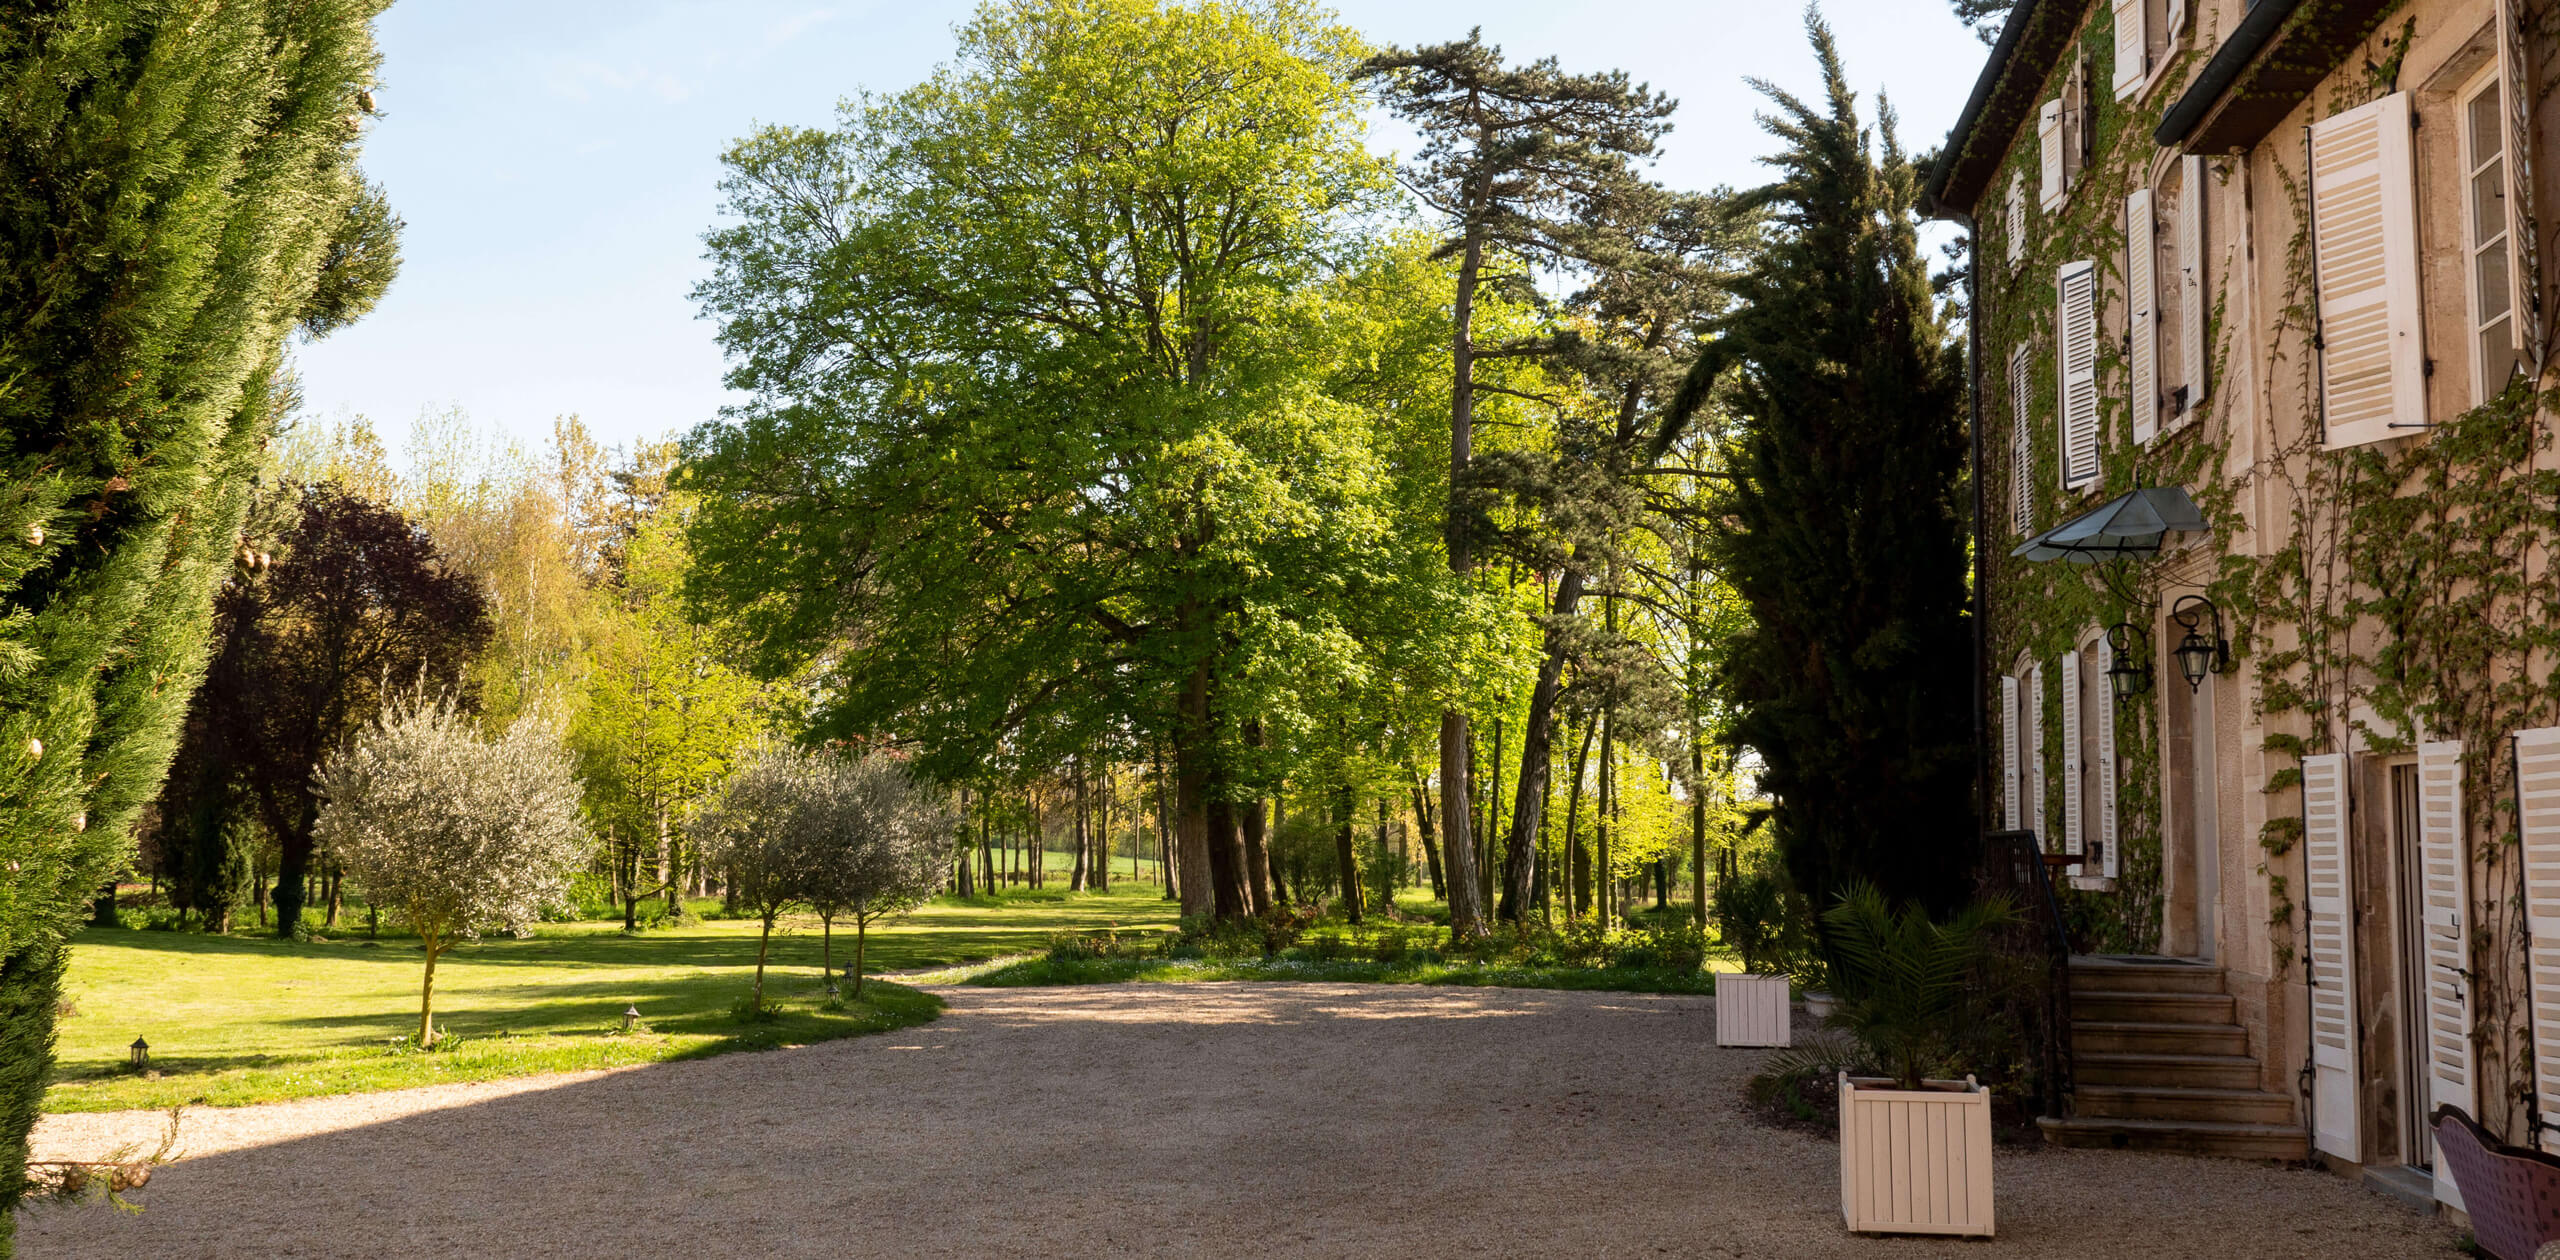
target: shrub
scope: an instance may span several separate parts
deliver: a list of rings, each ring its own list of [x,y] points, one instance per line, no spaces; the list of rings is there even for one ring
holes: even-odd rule
[[[1971,905],[1944,923],[1935,922],[1916,903],[1895,910],[1875,887],[1859,883],[1848,890],[1825,916],[1837,951],[1836,992],[1840,1005],[1833,1023],[1853,1033],[1869,1057],[1909,1088],[1918,1088],[1925,1077],[1951,1068],[1997,998],[1981,985],[1991,932],[2014,918],[2009,902],[1997,898]]]

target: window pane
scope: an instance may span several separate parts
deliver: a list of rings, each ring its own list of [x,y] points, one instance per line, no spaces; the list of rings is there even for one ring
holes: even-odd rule
[[[2509,321],[2503,317],[2480,330],[2480,360],[2483,380],[2478,392],[2484,400],[2494,396],[2505,388],[2509,378],[2519,369],[2519,353],[2512,344]]]
[[[2475,247],[2492,239],[2505,230],[2507,221],[2504,206],[2503,161],[2493,161],[2473,177],[2471,183],[2474,243]]]
[[[2471,161],[2475,167],[2502,153],[2503,128],[2499,127],[2498,108],[2500,93],[2494,84],[2470,100],[2467,107]]]
[[[2478,311],[2474,323],[2485,324],[2507,315],[2511,298],[2509,285],[2508,252],[2503,242],[2480,251],[2476,258],[2477,295]]]

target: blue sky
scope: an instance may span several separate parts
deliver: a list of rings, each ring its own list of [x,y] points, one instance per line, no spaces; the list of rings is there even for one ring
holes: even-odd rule
[[[578,413],[608,442],[680,431],[715,415],[725,398],[720,351],[687,295],[705,270],[699,236],[716,220],[720,149],[755,123],[827,124],[844,95],[906,87],[950,54],[952,28],[972,7],[954,0],[820,3],[815,0],[399,0],[381,21],[383,115],[368,140],[364,162],[406,221],[401,278],[366,321],[295,352],[310,416],[367,416],[397,450],[416,415],[453,408],[533,446],[559,414]],[[1617,0],[1579,5],[1548,0],[1350,0],[1342,16],[1380,42],[1411,44],[1461,37],[1474,24],[1516,60],[1555,55],[1569,71],[1622,68],[1682,101],[1657,177],[1685,188],[1759,182],[1767,144],[1746,75],[1809,92],[1815,79],[1797,5],[1780,0]],[[1934,147],[1958,113],[1986,51],[1939,0],[1826,0],[1855,83],[1889,92],[1912,148]]]

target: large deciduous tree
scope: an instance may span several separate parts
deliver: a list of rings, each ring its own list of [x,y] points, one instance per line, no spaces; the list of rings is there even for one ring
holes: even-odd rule
[[[1777,180],[1758,194],[1771,212],[1772,232],[1681,393],[1682,410],[1727,387],[1731,480],[1712,506],[1722,522],[1707,559],[1748,605],[1752,624],[1728,642],[1722,670],[1741,711],[1731,737],[1759,754],[1785,868],[1817,907],[1857,879],[1943,912],[1964,897],[1976,836],[1971,794],[1965,523],[1959,497],[1965,455],[1960,350],[1934,300],[1916,229],[1914,164],[1897,145],[1888,110],[1879,135],[1861,123],[1828,28],[1814,17],[1807,24],[1824,75],[1825,99],[1810,104],[1763,85],[1776,107],[1763,124],[1784,143]]]
[[[1275,686],[1326,687],[1344,644],[1343,608],[1411,575],[1389,555],[1372,415],[1326,391],[1308,361],[1333,343],[1322,282],[1370,240],[1360,220],[1387,188],[1383,170],[1361,145],[1352,34],[1295,0],[1218,3],[1041,0],[989,6],[961,30],[958,60],[902,95],[854,104],[836,130],[766,129],[727,155],[729,225],[709,237],[716,273],[699,294],[734,362],[729,381],[753,399],[689,440],[691,485],[701,490],[694,594],[739,620],[773,675],[825,654],[821,734],[911,740],[930,775],[956,782],[998,756],[1039,765],[1126,733],[1165,742],[1173,765],[1179,887],[1186,914],[1240,916],[1251,906],[1236,805],[1254,792],[1237,781],[1248,678],[1258,652],[1317,664],[1316,674],[1262,671],[1251,703],[1275,704]]]
[[[1441,253],[1456,260],[1452,304],[1449,485],[1444,544],[1448,566],[1462,581],[1473,571],[1486,512],[1485,495],[1469,471],[1475,433],[1479,363],[1553,353],[1553,341],[1542,337],[1481,346],[1475,339],[1479,291],[1489,283],[1524,290],[1527,277],[1503,269],[1568,258],[1596,204],[1634,185],[1634,161],[1650,155],[1674,104],[1619,72],[1569,76],[1550,59],[1520,67],[1505,66],[1500,51],[1472,32],[1465,41],[1379,54],[1362,65],[1361,76],[1380,82],[1388,105],[1420,130],[1425,142],[1406,171],[1406,183],[1447,225]],[[1454,698],[1442,710],[1439,738],[1441,844],[1446,858],[1452,931],[1462,936],[1483,932],[1486,917],[1478,895],[1478,852],[1472,824],[1468,715]],[[1519,900],[1526,898],[1526,856],[1519,859]]]
[[[583,854],[587,839],[578,816],[578,791],[556,731],[536,717],[521,718],[496,738],[484,738],[450,697],[415,694],[393,696],[378,718],[323,764],[314,779],[323,801],[314,832],[361,881],[370,897],[418,935],[425,952],[417,1045],[434,1044],[433,987],[436,962],[447,949],[487,928],[526,925],[565,894],[568,873]]]
[[[28,1134],[47,1074],[63,935],[97,884],[126,859],[135,813],[156,794],[206,651],[210,595],[235,550],[252,472],[277,416],[282,342],[297,324],[322,333],[369,309],[396,267],[396,222],[355,166],[377,60],[370,28],[379,0],[60,0],[13,7],[0,28],[0,322],[0,599],[0,945],[0,1253],[7,1252]]]
[[[270,569],[255,580],[227,584],[216,603],[221,644],[197,703],[216,760],[232,768],[240,789],[280,850],[274,901],[281,935],[298,931],[320,802],[311,775],[401,688],[452,689],[491,633],[486,598],[478,584],[446,563],[423,529],[393,510],[323,484],[309,489]]]

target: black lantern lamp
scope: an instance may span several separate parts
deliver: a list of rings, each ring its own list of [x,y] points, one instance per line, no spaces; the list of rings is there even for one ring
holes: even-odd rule
[[[2109,628],[2107,638],[2112,660],[2106,673],[2114,695],[2120,699],[2128,699],[2151,690],[2152,680],[2148,635],[2142,628],[2128,622],[2119,622]]]
[[[2175,652],[2182,673],[2194,691],[2207,675],[2227,672],[2230,664],[2229,647],[2218,608],[2204,596],[2190,595],[2181,598],[2171,610],[2170,619],[2185,630]],[[2210,637],[2204,630],[2209,623]]]
[[[129,1064],[137,1072],[147,1070],[149,1063],[149,1046],[145,1039],[138,1036],[129,1048]]]

